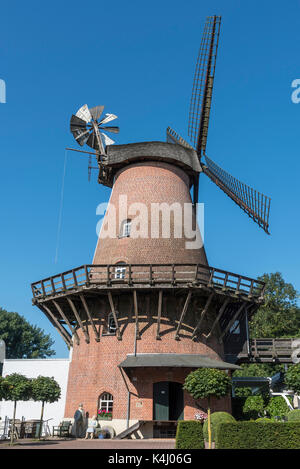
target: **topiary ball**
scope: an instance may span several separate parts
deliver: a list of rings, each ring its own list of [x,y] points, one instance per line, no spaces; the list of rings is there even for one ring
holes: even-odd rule
[[[287,413],[287,420],[290,421],[300,421],[300,409],[295,409]]]
[[[268,418],[264,417],[262,417],[257,419],[256,418],[255,422],[259,422],[264,423],[272,422],[272,420]]]
[[[211,423],[212,437],[212,441],[215,441],[215,435],[217,427],[220,423],[229,423],[236,422],[236,419],[230,414],[226,412],[215,412],[211,414]],[[207,442],[209,438],[208,435],[208,419],[206,419],[203,426],[203,432],[204,438]]]

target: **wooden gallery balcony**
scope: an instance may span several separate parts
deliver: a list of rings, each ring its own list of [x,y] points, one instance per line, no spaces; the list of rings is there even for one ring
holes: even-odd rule
[[[209,338],[217,327],[221,332],[219,338],[221,342],[237,319],[246,313],[251,316],[263,301],[264,297],[265,284],[261,281],[209,266],[198,264],[117,264],[113,265],[84,265],[45,279],[32,283],[33,303],[39,307],[58,330],[68,345],[72,345],[72,335],[78,343],[77,327],[81,327],[85,335],[86,342],[90,340],[85,325],[89,323],[94,331],[95,339],[99,342],[100,336],[95,324],[96,320],[88,303],[97,297],[106,302],[114,318],[117,338],[121,340],[122,336],[116,312],[115,299],[123,295],[132,295],[134,307],[134,315],[138,330],[139,295],[150,294],[158,300],[155,314],[157,318],[157,339],[160,339],[160,323],[162,312],[162,296],[178,295],[181,299],[181,304],[176,325],[175,339],[180,341],[180,333],[191,299],[200,298],[199,320],[193,327],[191,338],[195,340],[201,331],[203,320],[211,303],[215,306],[216,316],[206,337]],[[65,324],[69,327],[71,334],[65,330]]]

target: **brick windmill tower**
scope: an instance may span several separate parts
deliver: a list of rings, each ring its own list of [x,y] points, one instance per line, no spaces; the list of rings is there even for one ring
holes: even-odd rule
[[[248,346],[248,330],[247,321],[263,301],[264,284],[260,281],[219,269],[209,265],[196,221],[195,209],[198,198],[199,175],[203,173],[208,176],[256,222],[267,232],[268,224],[269,199],[229,175],[206,156],[205,150],[221,18],[216,16],[207,18],[197,64],[190,109],[189,132],[193,147],[171,129],[167,128],[167,142],[150,142],[114,145],[104,132],[118,132],[118,127],[104,126],[117,117],[108,113],[101,119],[103,105],[90,109],[85,105],[71,119],[71,130],[79,145],[88,144],[94,150],[99,170],[99,183],[113,188],[101,229],[92,264],[75,268],[32,284],[33,301],[54,325],[72,351],[65,412],[65,417],[72,417],[80,401],[91,416],[99,411],[100,420],[109,420],[117,436],[126,438],[136,431],[143,437],[173,436],[178,419],[194,419],[199,407],[205,410],[206,402],[195,403],[181,388],[188,373],[196,368],[207,367],[231,370],[236,368],[235,362],[237,354]],[[215,402],[215,409],[230,410],[230,397]],[[190,194],[193,188],[193,201]]]

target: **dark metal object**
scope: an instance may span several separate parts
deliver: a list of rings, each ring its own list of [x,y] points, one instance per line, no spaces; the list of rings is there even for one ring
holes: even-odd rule
[[[225,171],[205,155],[206,165],[202,164],[202,168],[204,173],[219,187],[236,203],[261,227],[263,228],[265,232],[269,234],[268,228],[269,224],[270,198],[258,192],[249,186],[243,183]]]
[[[221,20],[220,16],[207,17],[197,61],[192,92],[189,117],[188,133],[199,156],[205,151],[207,138],[210,111],[217,54]]]

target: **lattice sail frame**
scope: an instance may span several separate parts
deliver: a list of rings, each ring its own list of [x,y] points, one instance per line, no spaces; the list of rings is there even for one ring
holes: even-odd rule
[[[204,173],[219,187],[253,219],[259,226],[263,228],[265,232],[269,234],[268,227],[269,229],[269,215],[271,199],[267,196],[258,192],[249,186],[238,180],[220,167],[205,154],[205,159],[206,165],[202,164],[202,168]]]
[[[218,46],[221,22],[221,16],[207,17],[198,55],[192,91],[189,115],[188,134],[200,158],[205,151],[207,138],[209,120],[211,105],[212,94]]]

